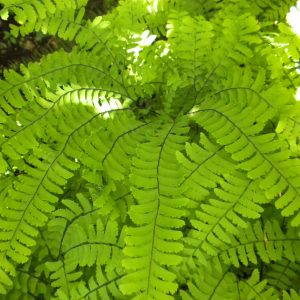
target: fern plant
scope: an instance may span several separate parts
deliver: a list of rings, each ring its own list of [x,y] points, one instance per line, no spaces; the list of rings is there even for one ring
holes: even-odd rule
[[[70,52],[62,50],[46,55],[39,61],[20,66],[19,70],[4,70],[5,79],[0,82],[0,146],[0,299],[58,299],[62,300],[97,299],[189,299],[300,299],[299,280],[300,244],[300,107],[294,96],[299,85],[300,40],[286,23],[285,16],[295,1],[263,0],[247,1],[123,0],[108,14],[91,20],[84,17],[87,0],[67,1],[39,0],[2,0],[1,19],[13,16],[16,22],[11,25],[11,33],[17,37],[39,32],[72,42],[74,46]]]

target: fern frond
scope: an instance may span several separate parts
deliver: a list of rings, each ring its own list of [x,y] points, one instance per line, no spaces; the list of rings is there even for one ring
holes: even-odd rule
[[[298,293],[294,290],[292,288],[289,292],[289,294],[287,291],[283,291],[282,296],[283,296],[282,299],[285,300],[300,300],[300,297],[299,293]]]
[[[121,114],[116,114],[111,118],[106,120],[102,127],[97,128],[90,136],[85,138],[85,142],[81,145],[82,153],[79,157],[83,164],[93,169],[103,170],[106,177],[115,180],[123,180],[125,175],[128,174],[131,161],[131,157],[135,152],[136,145],[143,140],[142,133],[150,123],[144,123],[137,120],[134,116],[131,111],[125,111]],[[106,132],[102,129],[106,127]]]
[[[155,35],[165,34],[165,26],[169,12],[174,6],[175,1],[173,0],[167,1],[169,0],[155,1],[151,0],[147,2],[136,0],[130,1],[120,1],[118,6],[112,13],[109,17],[110,21],[112,19],[116,29],[123,35],[127,35],[128,31],[125,29],[128,25],[131,29],[131,32],[137,33],[141,33],[147,28]]]
[[[110,268],[110,261],[115,262],[117,254],[113,254],[112,248],[121,248],[117,243],[117,236],[118,232],[116,223],[112,222],[107,222],[104,229],[103,222],[99,218],[95,225],[91,224],[85,228],[76,224],[72,226],[72,234],[68,233],[64,237],[60,251],[60,256],[55,262],[47,262],[46,266],[52,273],[50,277],[53,287],[58,288],[58,291],[63,291],[68,295],[70,295],[72,288],[78,287],[78,279],[81,278],[82,271],[77,271],[79,267],[90,267],[95,265],[98,266],[104,265],[108,271]]]
[[[213,53],[212,58],[216,65],[220,64],[223,65],[232,65],[232,63],[239,65],[240,64],[245,64],[254,54],[253,47],[261,43],[261,40],[258,34],[260,29],[259,25],[256,20],[250,13],[245,13],[240,15],[236,15],[231,18],[225,17],[227,18],[220,18],[221,24],[216,23],[214,29],[215,33],[215,38],[217,41],[213,49]],[[225,14],[222,10],[220,14]]]
[[[188,292],[180,289],[180,294],[183,300],[196,300],[201,299],[205,300],[212,299],[236,299],[236,289],[237,285],[235,276],[228,268],[224,268],[221,272],[208,272],[201,269],[194,275],[192,280],[187,282]]]
[[[67,265],[65,264],[63,260],[59,260],[55,262],[47,262],[45,265],[50,274],[51,286],[55,289],[59,289],[57,290],[62,291],[65,293],[69,296],[70,295],[70,291],[78,286],[79,279],[80,279],[82,275],[82,271],[77,271],[71,268]]]
[[[93,112],[93,107],[95,111],[99,105],[96,101],[86,100],[92,92],[96,98],[98,93],[103,93],[102,89],[85,88],[73,89],[66,88],[57,92],[57,95],[48,93],[48,99],[39,98],[36,103],[32,105],[30,110],[25,108],[18,114],[17,121],[16,116],[12,116],[8,121],[16,123],[12,126],[10,131],[6,131],[6,138],[1,144],[4,153],[12,159],[17,160],[23,155],[27,154],[30,150],[36,148],[39,140],[49,141],[50,137],[58,143],[63,141],[65,135],[69,133],[77,122],[77,114],[81,114],[89,117]],[[66,114],[69,118],[69,125],[67,128],[63,122],[56,121]],[[71,109],[67,112],[66,105],[76,105],[76,109]],[[52,126],[46,125],[50,123],[55,122]]]
[[[79,226],[86,226],[89,222],[86,220],[90,219],[90,223],[93,224],[95,223],[98,212],[99,214],[99,209],[94,206],[90,199],[83,194],[79,192],[76,196],[76,200],[66,199],[62,200],[63,207],[56,209],[53,213],[53,217],[48,221],[47,242],[51,250],[51,254],[56,257],[59,257],[61,254],[64,241],[66,236],[75,224],[75,226],[79,221]]]
[[[68,160],[65,156],[61,156],[61,159],[57,160],[54,157],[52,161],[45,157],[43,162],[40,162],[35,158],[33,167],[25,169],[28,174],[14,183],[14,189],[10,190],[8,201],[6,207],[2,210],[0,222],[1,226],[0,237],[1,242],[0,251],[1,261],[0,268],[14,276],[11,261],[18,263],[23,263],[27,261],[28,257],[31,253],[30,248],[36,244],[34,240],[38,233],[36,228],[44,225],[47,219],[47,214],[53,210],[53,206],[57,200],[56,194],[62,193],[62,189],[59,186],[66,183],[66,180],[71,177],[70,167],[74,169],[74,162]]]
[[[242,300],[243,299],[250,299],[248,300],[257,299],[270,299],[274,300],[278,299],[278,295],[274,289],[274,288],[268,286],[268,284],[267,280],[261,280],[260,276],[259,271],[258,269],[255,269],[248,280],[240,280],[238,284],[239,293]]]
[[[257,10],[258,16],[258,18],[263,21],[285,21],[286,17],[287,14],[292,6],[296,5],[297,1],[295,0],[291,0],[283,1],[277,0],[273,1],[267,0],[268,1],[262,0],[256,0],[258,1],[251,2],[251,5],[256,12]]]
[[[114,76],[109,73],[108,66],[104,65],[102,59],[96,57],[74,49],[71,53],[61,51],[45,56],[40,63],[32,63],[27,67],[21,65],[21,71],[22,75],[12,70],[4,72],[5,80],[1,81],[0,88],[0,97],[4,99],[1,102],[1,107],[6,116],[13,114],[19,109],[27,105],[34,105],[25,118],[26,119],[32,120],[32,114],[37,110],[46,109],[53,106],[56,102],[61,102],[60,97],[62,93],[56,95],[56,91],[62,86],[68,86],[72,84],[72,89],[91,88],[91,90],[98,85],[97,82],[101,82],[101,87],[98,88],[99,94],[101,90],[114,93],[125,94],[130,97],[126,91],[126,87],[119,79],[119,75]],[[18,127],[15,125],[11,124],[13,129]],[[114,82],[112,86],[111,81]]]
[[[178,229],[185,224],[180,218],[185,214],[183,208],[188,200],[181,196],[178,186],[181,178],[175,153],[183,149],[183,143],[187,140],[184,136],[188,129],[186,119],[180,119],[172,123],[154,124],[147,134],[149,141],[140,145],[137,150],[137,156],[133,158],[133,162],[131,174],[132,192],[138,203],[132,206],[129,212],[131,218],[137,227],[127,227],[125,240],[126,244],[124,252],[128,258],[123,260],[123,264],[128,271],[127,275],[123,278],[120,287],[122,292],[126,294],[136,294],[135,299],[172,299],[171,295],[176,291],[177,286],[174,282],[175,275],[166,268],[170,266],[178,265],[181,259],[179,254],[183,247],[180,241],[182,234]]]
[[[263,210],[261,206],[255,202],[256,188],[258,187],[251,185],[251,181],[244,178],[236,176],[228,176],[226,181],[220,182],[221,188],[214,188],[215,195],[211,195],[207,202],[200,205],[200,209],[196,211],[196,219],[192,219],[191,223],[195,230],[190,231],[189,236],[184,240],[189,246],[185,249],[189,256],[196,257],[204,264],[206,264],[205,258],[206,254],[214,256],[218,253],[218,249],[223,247],[227,244],[231,244],[230,234],[239,235],[238,228],[246,228],[247,224],[245,218],[255,219],[259,218]]]
[[[185,147],[186,156],[179,152],[177,154],[177,159],[184,168],[184,178],[181,184],[185,191],[185,195],[189,198],[200,202],[207,198],[210,189],[215,188],[223,179],[221,175],[224,174],[232,174],[236,167],[234,163],[227,159],[226,154],[223,150],[223,147],[220,147],[211,142],[207,136],[202,131],[200,134],[200,145],[187,143]]]
[[[293,262],[299,260],[298,248],[300,244],[300,240],[297,231],[293,229],[284,234],[281,229],[277,221],[270,222],[267,222],[263,228],[259,222],[257,222],[253,225],[248,225],[246,229],[242,229],[239,235],[231,237],[231,245],[225,246],[224,248],[220,248],[218,254],[216,254],[219,258],[215,260],[216,259],[210,258],[217,266],[219,264],[218,260],[221,259],[226,264],[231,264],[237,267],[239,267],[241,263],[246,266],[250,264],[257,264],[260,258],[263,262],[268,263],[272,261],[279,261],[285,258]]]
[[[293,156],[298,157],[300,152],[300,147],[298,141],[298,133],[300,130],[300,116],[299,111],[300,107],[298,103],[293,104],[295,105],[290,105],[284,110],[283,110],[281,118],[277,126],[276,131],[279,135],[281,139],[282,138],[288,141],[291,152]]]
[[[181,290],[181,295],[183,300],[212,299],[250,299],[248,300],[257,299],[271,299],[275,300],[278,299],[278,295],[273,288],[270,288],[267,284],[267,280],[260,281],[259,271],[255,269],[248,280],[240,280],[227,268],[223,268],[221,272],[208,272],[201,269],[196,276],[193,276],[193,281],[189,281],[188,284],[189,293]]]
[[[279,290],[288,290],[293,288],[296,289],[298,288],[299,277],[300,271],[300,264],[296,262],[293,262],[287,259],[282,259],[284,260],[271,264],[271,266],[266,275],[267,281],[268,279],[269,284],[273,286]]]
[[[104,215],[110,215],[112,219],[121,219],[125,224],[129,219],[128,212],[131,206],[135,204],[135,200],[131,192],[128,188],[130,184],[129,182],[125,181],[124,185],[119,184],[114,182],[105,186],[101,194],[96,198],[95,202],[95,206],[99,208],[99,214]]]
[[[52,286],[57,289],[57,296],[64,300],[66,296],[70,299],[82,299],[78,295],[85,293],[87,281],[91,289],[96,286],[93,276],[84,278],[81,277],[84,270],[95,267],[99,268],[96,282],[101,283],[105,278],[101,272],[101,265],[104,268],[106,275],[110,278],[118,275],[121,257],[122,242],[123,238],[119,236],[119,230],[116,221],[100,217],[99,211],[87,197],[82,194],[77,194],[77,200],[63,199],[64,208],[58,209],[54,212],[54,217],[48,222],[49,231],[47,235],[47,242],[54,256],[50,262],[48,258],[46,264],[51,272],[50,278]],[[74,293],[77,288],[78,292]],[[101,290],[101,293],[106,292]]]
[[[225,104],[208,104],[208,106],[203,104],[199,109],[192,113],[197,115],[195,119],[197,123],[211,133],[218,143],[224,146],[226,151],[230,153],[232,158],[239,163],[239,167],[247,172],[249,178],[254,179],[261,178],[260,184],[260,188],[264,190],[268,199],[273,199],[280,196],[276,202],[276,207],[282,209],[282,216],[288,216],[295,215],[291,225],[296,226],[300,225],[299,200],[300,195],[299,186],[299,161],[296,159],[290,159],[291,154],[286,145],[271,133],[258,135],[265,123],[265,119],[264,112],[259,109],[249,112],[237,103],[230,102]]]
[[[232,265],[238,268],[241,264],[247,266],[251,264],[257,265],[261,259],[265,263],[269,263],[272,261],[278,262],[285,258],[293,262],[299,260],[299,255],[297,250],[300,244],[300,240],[296,230],[291,230],[284,234],[276,221],[271,222],[267,222],[263,228],[258,221],[253,225],[248,223],[245,229],[239,229],[239,233],[235,235],[227,233],[228,241],[224,242],[214,235],[214,244],[210,245],[207,241],[199,241],[188,238],[187,241],[189,245],[185,250],[185,254],[184,263],[180,266],[183,273],[189,279],[190,274],[203,265],[208,269],[222,269],[221,264]],[[199,248],[199,244],[202,247],[205,243],[209,245],[204,250]],[[192,249],[193,242],[195,246]]]
[[[297,156],[298,150],[297,134],[300,129],[299,105],[294,100],[294,91],[282,84],[283,80],[283,70],[280,71],[281,77],[277,78],[280,83],[276,85],[269,86],[266,80],[266,70],[260,67],[254,71],[247,67],[236,67],[233,72],[228,73],[225,69],[219,70],[217,75],[223,77],[224,75],[223,85],[220,90],[220,83],[213,84],[214,88],[219,91],[212,93],[212,97],[217,96],[219,101],[226,103],[232,101],[236,101],[240,104],[249,106],[256,111],[266,112],[264,116],[262,113],[259,118],[263,127],[264,122],[270,122],[265,124],[264,132],[268,132],[273,131],[276,127],[276,135],[285,141],[288,141],[291,153]],[[199,103],[203,100],[197,96],[195,102]],[[278,55],[274,55],[276,61]]]
[[[100,267],[95,270],[96,276],[89,279],[87,283],[85,282],[80,282],[77,288],[72,290],[69,296],[63,291],[59,289],[57,299],[62,300],[73,300],[96,299],[127,299],[120,292],[117,283],[123,278],[124,274],[119,275],[115,274],[110,274],[106,275]]]
[[[119,249],[123,248],[117,244],[118,229],[116,222],[107,222],[104,227],[102,220],[97,220],[96,226],[90,225],[87,232],[80,226],[73,226],[72,229],[76,234],[66,235],[62,244],[61,254],[64,258],[67,265],[74,265],[74,269],[78,266],[91,266],[95,264],[100,265],[109,265],[109,261],[111,257],[112,252],[111,248],[114,247]]]
[[[84,9],[83,9],[87,2],[86,0],[75,1],[71,0],[60,2],[54,2],[45,0],[41,1],[34,0],[26,1],[13,0],[7,1],[0,1],[4,6],[0,13],[1,18],[6,20],[9,15],[14,15],[14,19],[19,25],[12,25],[11,33],[15,36],[28,34],[34,31],[37,31],[41,28],[46,27],[50,18],[52,21],[52,27],[62,26],[60,23],[66,24],[63,26],[67,26],[69,20],[73,20],[74,15],[81,7],[84,12]],[[53,15],[55,15],[56,19],[52,19]]]
[[[91,20],[84,19],[87,0],[0,0],[0,17],[13,24],[9,33],[21,39],[32,32],[40,39],[46,33],[67,41],[72,50],[60,50],[18,69],[5,71],[0,86],[0,291],[6,298],[30,300],[42,298],[64,300],[107,299],[133,300],[210,299],[298,299],[300,200],[299,114],[295,94],[300,78],[297,73],[300,57],[300,43],[283,18],[294,0],[256,0],[251,2],[244,0],[155,0],[120,0],[117,6],[105,15]]]
[[[26,168],[27,175],[22,176],[19,180],[14,183],[14,188],[10,192],[9,203],[1,213],[3,218],[0,222],[3,228],[0,232],[0,236],[1,244],[0,248],[1,262],[0,268],[13,275],[13,269],[12,265],[9,261],[11,260],[17,263],[23,263],[27,261],[28,257],[31,253],[30,249],[35,243],[34,239],[38,233],[36,228],[44,225],[48,218],[48,214],[52,211],[58,199],[57,195],[62,194],[63,190],[62,188],[73,175],[74,170],[78,168],[78,164],[75,162],[78,152],[78,145],[81,142],[75,139],[80,133],[83,134],[86,126],[91,126],[96,119],[108,113],[112,113],[114,111],[109,109],[97,113],[90,117],[90,113],[85,113],[86,120],[79,126],[74,122],[78,126],[71,131],[67,128],[67,134],[58,144],[60,150],[52,150],[50,155],[48,148],[44,149],[40,146],[36,151],[36,155],[29,156],[29,161],[32,166]],[[70,114],[66,110],[65,114]]]
[[[18,274],[16,278],[14,278],[14,286],[13,290],[9,291],[5,296],[0,296],[0,300],[11,299],[18,299],[31,300],[35,299],[41,295],[46,298],[51,298],[51,289],[49,283],[44,277],[44,275],[42,272],[42,268],[36,268],[34,271],[29,269],[28,265],[24,268],[17,269]]]
[[[187,85],[198,85],[194,87],[198,91],[201,78],[200,75],[203,75],[203,66],[207,66],[206,58],[212,47],[213,28],[210,22],[206,21],[204,17],[192,18],[186,11],[173,11],[169,16],[167,27],[167,37],[171,47],[174,60],[179,73],[183,81],[182,86]]]

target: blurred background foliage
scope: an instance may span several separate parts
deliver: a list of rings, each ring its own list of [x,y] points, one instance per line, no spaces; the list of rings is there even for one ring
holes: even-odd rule
[[[6,68],[11,68],[18,69],[20,63],[26,64],[31,61],[36,61],[44,55],[53,52],[60,48],[63,48],[68,51],[72,48],[72,43],[60,40],[59,38],[51,36],[46,36],[40,33],[34,33],[24,37],[15,38],[10,33],[9,28],[11,24],[16,24],[12,15],[5,21],[0,19],[0,79],[3,79],[3,73]],[[97,16],[105,14],[118,4],[118,0],[90,0],[86,10],[86,16],[91,19]],[[2,7],[0,3],[0,10]]]

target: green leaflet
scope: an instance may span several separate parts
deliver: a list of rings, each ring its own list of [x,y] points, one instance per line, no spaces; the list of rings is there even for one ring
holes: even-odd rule
[[[299,299],[300,158],[299,154],[300,110],[295,95],[300,82],[299,70],[300,42],[284,19],[294,1],[195,0],[120,0],[117,6],[105,15],[88,20],[88,1],[30,0],[26,1],[2,0],[0,16],[3,20],[14,20],[10,35],[25,37],[29,34],[52,35],[69,43],[71,50],[60,49],[18,68],[5,70],[0,87],[0,299],[60,299],[64,300],[95,299],[119,300],[208,299]]]

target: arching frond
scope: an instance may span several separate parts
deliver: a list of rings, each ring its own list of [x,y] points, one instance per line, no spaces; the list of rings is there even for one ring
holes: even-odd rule
[[[228,103],[216,104],[210,100],[200,108],[194,112],[196,122],[210,132],[219,144],[223,146],[226,151],[230,153],[232,158],[239,163],[239,168],[246,171],[249,178],[254,180],[261,179],[259,186],[264,190],[268,199],[273,199],[277,197],[276,203],[276,207],[282,209],[282,216],[295,216],[292,222],[293,226],[298,226],[300,221],[299,204],[299,160],[290,158],[291,154],[284,143],[275,137],[275,133],[259,134],[260,133],[269,117],[259,108],[248,111],[243,106],[231,101]]]
[[[176,283],[174,283],[175,275],[166,268],[177,265],[181,262],[180,253],[183,247],[180,241],[182,234],[179,230],[184,224],[180,218],[185,214],[183,208],[188,200],[180,195],[179,185],[181,177],[176,159],[176,152],[181,150],[186,139],[184,135],[188,129],[186,119],[180,119],[171,123],[155,124],[149,131],[148,137],[149,141],[140,145],[137,151],[137,156],[133,158],[132,172],[131,177],[133,195],[137,201],[137,205],[132,206],[129,213],[136,227],[130,227],[126,230],[127,234],[125,238],[126,245],[124,252],[127,257],[122,263],[129,272],[122,280],[121,289],[125,294],[136,294],[135,299],[151,298],[156,299],[171,299],[177,287]]]

